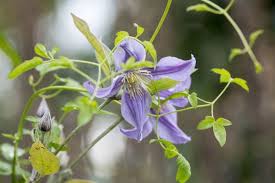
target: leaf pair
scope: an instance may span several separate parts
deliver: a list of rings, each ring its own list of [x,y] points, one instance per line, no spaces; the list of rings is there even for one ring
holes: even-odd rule
[[[213,72],[220,75],[220,83],[227,83],[229,82],[234,83],[238,85],[248,92],[249,92],[249,88],[247,84],[247,81],[241,78],[232,78],[230,73],[226,70],[222,68],[213,68],[212,71]]]
[[[44,58],[49,59],[54,59],[55,54],[59,51],[59,48],[54,47],[56,48],[54,48],[50,51],[48,51],[46,47],[42,44],[41,43],[37,43],[35,46],[34,50],[37,55]]]
[[[205,130],[211,128],[213,129],[213,132],[216,139],[219,143],[222,148],[226,142],[226,132],[225,127],[228,126],[232,125],[232,123],[228,120],[224,118],[218,118],[216,121],[214,117],[210,116],[206,116],[205,119],[198,123],[197,128],[199,130]]]
[[[254,48],[252,47],[254,46],[256,41],[264,32],[265,31],[261,29],[259,30],[258,30],[250,34],[249,39],[249,44],[250,48]],[[248,51],[244,48],[242,49],[238,48],[235,48],[231,49],[231,50],[229,58],[229,61],[231,61],[238,56],[246,54]]]

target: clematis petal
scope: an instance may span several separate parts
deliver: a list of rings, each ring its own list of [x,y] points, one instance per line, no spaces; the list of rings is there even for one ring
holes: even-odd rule
[[[141,95],[132,97],[126,90],[122,95],[121,102],[121,111],[122,115],[127,122],[133,126],[133,129],[128,130],[122,129],[121,128],[121,132],[130,138],[140,141],[144,138],[150,133],[152,129],[148,123],[148,119],[149,119],[147,115],[150,111],[151,103],[151,98],[150,94],[146,91],[144,89],[144,91]]]
[[[149,121],[145,123],[142,130],[141,131],[140,133],[140,129],[136,128],[130,129],[120,129],[120,130],[123,134],[129,138],[134,139],[138,141],[140,141],[146,137],[151,133],[153,128],[151,123]]]
[[[156,69],[151,71],[152,76],[156,79],[159,79],[164,77],[168,77],[175,80],[180,81],[185,81],[191,75],[195,68],[196,61],[192,54],[192,58],[191,59],[186,61],[179,59],[175,57],[165,57],[161,59],[158,63],[156,67]]]
[[[146,52],[145,49],[142,44],[141,44],[137,41],[136,40],[131,38],[127,38],[119,44],[117,48],[114,52],[113,54],[114,58],[114,62],[116,70],[120,70],[121,68],[121,64],[126,62],[130,57],[135,57],[136,61],[140,61],[144,60],[146,56]]]
[[[111,85],[105,88],[97,88],[95,96],[98,98],[108,98],[116,95],[119,91],[123,83],[122,82],[123,77],[121,76],[116,76],[118,77],[114,78]],[[95,86],[88,81],[87,81],[85,82],[84,82],[83,86],[87,89],[89,93],[93,94],[95,90]]]
[[[159,118],[157,131],[158,129],[158,135],[162,138],[171,142],[175,144],[183,144],[188,142],[192,139],[184,133],[177,125],[177,114],[175,113],[171,113],[173,114],[168,114]],[[163,106],[161,110],[161,114],[168,113],[174,111],[175,109],[171,104],[167,104]],[[150,119],[153,124],[155,128],[156,125],[156,119],[154,118],[150,118]]]

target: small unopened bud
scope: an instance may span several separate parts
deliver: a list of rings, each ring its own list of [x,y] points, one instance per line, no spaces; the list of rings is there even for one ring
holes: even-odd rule
[[[52,126],[52,121],[50,113],[45,113],[42,118],[40,118],[38,126],[41,131],[46,132],[50,131]]]
[[[45,113],[50,113],[50,111],[47,103],[45,99],[46,98],[42,98],[42,99],[39,105],[36,113],[38,117],[42,118],[43,117]]]
[[[34,79],[33,75],[30,75],[28,79],[29,84],[31,85],[35,84],[33,83]]]
[[[51,130],[52,124],[52,120],[49,108],[45,99],[43,98],[38,108],[37,112],[37,116],[40,117],[38,126],[39,130],[44,131],[42,132],[47,132]]]

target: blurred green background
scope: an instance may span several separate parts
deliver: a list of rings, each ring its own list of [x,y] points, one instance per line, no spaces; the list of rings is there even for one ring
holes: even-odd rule
[[[196,124],[210,111],[206,109],[179,114],[179,123],[186,133],[192,136],[192,142],[179,147],[192,166],[192,176],[189,182],[194,183],[270,183],[275,182],[275,114],[275,64],[274,60],[275,42],[275,0],[238,0],[233,8],[231,13],[246,35],[260,28],[265,29],[265,34],[258,40],[254,49],[258,58],[264,66],[263,74],[256,75],[252,64],[247,55],[239,57],[231,63],[227,62],[231,47],[242,47],[240,40],[230,25],[223,17],[204,13],[187,13],[185,8],[200,1],[193,0],[174,0],[169,15],[155,43],[159,58],[170,55],[185,59],[190,58],[191,52],[196,57],[198,70],[193,76],[192,90],[196,91],[202,98],[211,100],[216,96],[223,86],[218,83],[218,77],[209,71],[214,67],[224,67],[230,70],[234,76],[245,78],[250,86],[249,94],[233,85],[217,105],[215,112],[217,116],[222,116],[233,121],[233,126],[228,128],[227,144],[221,149],[213,136],[212,131],[196,131]],[[166,4],[165,0],[64,0],[0,0],[0,113],[1,133],[14,133],[23,107],[32,91],[27,82],[29,73],[13,81],[7,79],[7,75],[14,65],[34,56],[33,47],[38,42],[44,43],[50,48],[56,46],[60,48],[61,54],[70,58],[94,60],[93,50],[85,39],[73,25],[70,13],[72,12],[86,20],[92,28],[93,32],[112,48],[116,31],[125,30],[135,34],[133,23],[137,23],[145,27],[145,33],[142,38],[149,39],[157,23]],[[149,137],[141,143],[126,139],[116,129],[94,148],[89,154],[74,170],[74,177],[91,179],[101,183],[168,183],[175,182],[176,162],[166,160],[159,146],[148,144]],[[71,141],[69,155],[73,157],[93,138],[109,124],[109,118],[99,117]],[[71,98],[70,93],[64,93],[58,99],[48,100],[54,116],[60,116],[60,107]],[[66,120],[65,131],[66,135],[73,128],[75,114],[71,114]],[[9,178],[0,176],[0,182],[10,182]],[[227,1],[218,0],[220,6],[225,6]],[[116,106],[110,106],[109,109],[119,112]],[[76,75],[71,75],[76,79],[84,81]],[[91,75],[96,71],[85,70]],[[1,143],[8,141],[0,137]]]

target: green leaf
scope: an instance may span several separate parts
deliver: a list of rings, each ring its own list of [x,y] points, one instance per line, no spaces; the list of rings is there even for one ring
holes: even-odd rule
[[[69,69],[74,67],[74,65],[72,61],[65,57],[61,57],[58,59],[53,60],[49,61],[46,61],[42,64],[36,67],[36,70],[40,72],[40,75],[44,75],[48,73],[49,72],[50,72],[61,69]]]
[[[219,143],[222,148],[226,142],[226,132],[225,127],[221,124],[216,122],[216,123],[213,124],[213,129],[214,135],[216,139]]]
[[[173,80],[169,78],[164,78],[157,80],[153,80],[149,83],[148,87],[151,93],[154,94],[155,94],[161,91],[170,89],[171,88],[175,87],[178,83],[178,81]]]
[[[243,79],[239,78],[234,78],[232,82],[238,85],[248,92],[249,92],[249,88],[247,84],[247,81]]]
[[[53,59],[55,55],[59,50],[59,48],[55,47],[49,52],[48,51],[49,56]]]
[[[205,4],[198,4],[190,6],[187,8],[188,13],[189,11],[204,12],[210,12],[216,14],[220,14],[219,12],[211,8]]]
[[[165,147],[165,156],[168,160],[169,159],[173,158],[178,155],[178,151],[175,145],[168,141],[163,139],[160,139],[159,142],[163,144]]]
[[[19,65],[9,73],[8,78],[10,79],[14,79],[16,78],[22,74],[30,70],[43,63],[43,60],[39,57],[34,57],[33,59],[24,61],[23,63]]]
[[[118,44],[126,38],[129,37],[129,33],[125,31],[120,31],[116,33],[116,36],[114,45],[117,46],[118,46]]]
[[[8,139],[12,140],[16,140],[16,137],[12,134],[2,133],[2,136]]]
[[[177,172],[176,177],[176,181],[180,183],[185,183],[188,179],[189,181],[189,179],[191,175],[191,168],[189,162],[180,154],[179,153],[177,160],[178,169]]]
[[[197,107],[198,103],[197,94],[194,92],[189,95],[188,96],[189,103],[190,103],[192,107]]]
[[[62,109],[63,111],[67,113],[75,110],[79,110],[79,106],[74,102],[70,101],[66,103]]]
[[[95,113],[97,112],[97,102],[89,99],[91,98],[84,96],[82,97],[78,97],[76,100],[76,104],[78,105],[79,109],[79,113],[77,117],[78,126],[79,125],[84,125],[90,121]]]
[[[199,130],[203,130],[207,129],[212,128],[213,124],[215,121],[215,119],[211,116],[206,116],[204,120],[200,121],[198,125],[197,124],[197,129]]]
[[[189,96],[188,91],[184,91],[180,92],[177,92],[172,94],[160,102],[163,104],[170,100],[171,100],[184,97],[188,97]]]
[[[33,143],[29,153],[30,153],[30,163],[31,161],[32,166],[37,172],[43,176],[46,175],[50,175],[55,173],[59,171],[60,165],[59,159],[52,153],[46,149],[44,145],[40,142],[36,142],[34,143]]]
[[[249,40],[249,44],[251,48],[253,47],[256,41],[259,37],[260,36],[264,33],[264,30],[260,29],[261,30],[258,30],[250,34]]]
[[[62,136],[61,135],[63,127],[62,125],[57,123],[56,120],[53,120],[52,127],[49,139],[47,140],[52,143],[60,144],[62,140]]]
[[[163,139],[151,139],[149,143],[151,143],[149,144],[157,142],[161,144],[165,147],[165,156],[168,160],[169,159],[176,157],[179,153],[175,145],[168,141]]]
[[[135,23],[134,22],[134,26],[135,26],[137,30],[135,31],[137,31],[136,38],[137,38],[143,34],[144,32],[144,28],[141,26]]]
[[[106,59],[108,59],[106,54],[104,48],[101,43],[91,31],[87,23],[83,20],[73,14],[71,14],[75,25],[78,29],[86,38],[93,47],[95,50],[98,56],[98,60],[104,73],[108,76],[111,74],[110,68],[107,61],[109,61]]]
[[[229,61],[231,61],[236,57],[244,54],[247,52],[245,50],[237,48],[235,48],[231,49],[231,50],[229,58]]]
[[[157,59],[157,54],[156,50],[154,46],[151,42],[147,41],[143,41],[143,45],[144,45],[146,51],[149,53],[153,60],[156,65]]]
[[[0,160],[0,175],[11,175],[12,171],[12,167],[9,163],[5,162],[4,162]]]
[[[4,144],[1,144],[0,149],[2,155],[5,159],[9,161],[13,160],[14,156],[14,146],[10,144],[6,143],[2,143]],[[23,149],[19,148],[17,150],[17,156],[19,157],[23,155],[24,155],[25,151]]]
[[[29,116],[25,117],[25,120],[33,123],[38,123],[40,120],[40,118],[35,116]]]
[[[213,68],[212,71],[213,72],[220,75],[220,82],[222,83],[226,83],[230,81],[231,79],[231,75],[226,69],[220,68]]]
[[[46,47],[42,44],[41,43],[37,43],[34,48],[35,53],[39,56],[50,59],[49,55],[48,55]]]
[[[20,64],[21,63],[21,59],[17,51],[13,46],[6,36],[4,34],[0,33],[0,50],[2,50],[10,59],[12,63],[13,68],[14,67]]]
[[[134,70],[142,68],[152,68],[154,67],[154,63],[150,61],[144,61],[136,62],[134,58],[135,57],[131,57],[125,64],[122,64],[122,67],[125,71],[130,70]]]
[[[217,121],[217,123],[221,124],[223,126],[231,126],[232,125],[231,121],[228,120],[224,118],[218,118]]]

